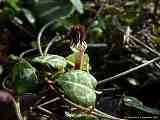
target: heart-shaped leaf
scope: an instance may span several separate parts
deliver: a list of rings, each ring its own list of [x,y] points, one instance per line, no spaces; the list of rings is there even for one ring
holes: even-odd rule
[[[37,75],[36,74],[36,70],[31,64],[24,60],[20,60],[19,62],[14,65],[12,73],[12,79],[15,86],[16,91],[18,95],[21,95],[27,92],[29,92],[33,90],[34,88],[38,83]]]
[[[67,72],[63,74],[59,74],[61,75],[55,77],[54,80],[56,80],[61,87],[63,88],[65,95],[69,97],[72,101],[77,103],[78,104],[85,106],[94,106],[95,104],[96,99],[96,95],[95,90],[97,83],[96,79],[90,74],[87,72],[79,70],[72,70],[74,71]]]
[[[55,55],[51,55],[49,54],[45,56],[39,56],[32,59],[32,63],[36,65],[36,64],[41,66],[42,65],[47,66],[47,68],[52,69],[56,69],[60,70],[66,67],[67,64],[65,58],[61,56]]]

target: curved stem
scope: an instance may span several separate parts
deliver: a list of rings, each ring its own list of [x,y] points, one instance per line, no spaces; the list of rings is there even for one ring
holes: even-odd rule
[[[9,93],[13,93],[13,90],[7,87],[6,84],[7,80],[9,77],[10,76],[6,76],[2,82],[2,86],[4,90],[8,91]]]
[[[44,31],[47,27],[55,22],[55,20],[54,20],[52,21],[51,21],[44,25],[41,29],[38,35],[37,40],[38,47],[39,51],[42,56],[44,55],[42,50],[41,43],[41,38]]]
[[[20,111],[20,106],[19,99],[18,97],[15,101],[15,98],[7,91],[6,91],[9,96],[11,99],[11,100],[13,103],[15,110],[18,120],[24,120]]]
[[[51,40],[48,44],[44,52],[44,56],[46,56],[50,47],[51,47],[53,43],[59,41],[61,39],[58,39],[58,36],[55,36],[55,37],[51,39]]]
[[[16,114],[19,120],[24,120],[21,114],[20,108],[19,97],[16,101],[13,97],[13,102],[16,110]]]
[[[157,51],[148,46],[141,41],[135,37],[131,35],[129,37],[136,42],[145,48],[149,51],[155,54],[156,55],[160,56],[160,53]]]
[[[25,55],[38,49],[39,48],[34,48],[32,49],[27,50],[23,52],[19,55],[20,60],[22,57],[23,59],[24,54]]]

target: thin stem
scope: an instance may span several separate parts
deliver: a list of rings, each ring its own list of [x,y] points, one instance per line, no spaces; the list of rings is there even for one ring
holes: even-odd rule
[[[17,118],[20,120],[24,120],[22,116],[20,110],[20,106],[19,99],[18,97],[16,101],[12,95],[12,99],[16,112]]]
[[[55,36],[55,37],[51,39],[51,40],[48,44],[44,52],[44,56],[46,56],[50,47],[51,47],[53,43],[59,41],[61,39],[58,39],[58,36]]]
[[[11,92],[9,93],[13,92],[13,90],[7,87],[6,84],[7,81],[9,77],[7,75],[2,82],[2,85],[3,89],[4,89],[9,92]]]
[[[121,73],[114,76],[110,77],[98,82],[98,84],[100,84],[113,81],[114,80],[128,74],[135,71],[148,65],[154,62],[159,60],[160,58],[160,57],[157,57],[147,62],[136,67],[130,69]],[[160,56],[160,53],[153,49],[148,46],[133,36],[131,34],[129,37],[131,38],[138,43],[144,47],[151,52],[159,56]]]
[[[160,56],[160,53],[148,46],[133,36],[131,34],[129,37],[133,39],[133,40],[141,45],[151,52],[159,56]]]
[[[110,82],[116,79],[128,74],[137,70],[146,66],[159,60],[160,60],[160,57],[157,57],[147,62],[136,67],[130,69],[121,73],[114,76],[110,77],[98,82],[98,84],[102,84],[108,82]],[[131,38],[138,43],[144,47],[151,52],[159,56],[160,56],[160,53],[153,49],[148,46],[133,36],[131,34],[129,37]]]
[[[149,61],[148,61],[145,63],[130,69],[121,73],[111,77],[105,79],[98,82],[98,84],[102,84],[113,81],[114,80],[128,74],[132,72],[137,71],[137,70],[146,66],[159,60],[160,60],[160,57],[157,57],[153,59]]]
[[[51,21],[44,25],[41,29],[38,35],[37,40],[38,47],[39,51],[42,56],[44,55],[42,50],[41,43],[41,38],[43,33],[46,28],[55,22],[57,21],[54,20],[52,21]]]
[[[113,92],[119,89],[117,88],[109,88],[105,89],[98,89],[98,91],[109,92]]]
[[[50,100],[42,104],[38,105],[39,106],[41,107],[51,103],[53,103],[61,99],[60,97],[56,97],[56,98]]]
[[[21,114],[20,105],[19,99],[18,97],[16,104],[15,103],[16,109],[17,113],[16,111],[17,117],[20,119],[18,120],[23,120],[23,118]]]
[[[25,50],[27,51],[22,52],[19,56],[20,59],[24,57],[24,55],[25,55],[38,49],[36,48],[32,48],[34,49]]]
[[[40,106],[37,106],[38,109],[43,111],[44,112],[48,113],[46,114],[52,115],[52,112]]]

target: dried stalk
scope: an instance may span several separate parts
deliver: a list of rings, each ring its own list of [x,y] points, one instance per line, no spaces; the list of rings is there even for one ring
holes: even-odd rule
[[[107,82],[110,82],[116,79],[128,74],[132,72],[137,71],[137,70],[146,66],[159,60],[160,60],[160,55],[160,53],[157,51],[148,46],[135,37],[131,35],[129,35],[128,38],[130,38],[145,48],[156,55],[158,55],[159,57],[157,57],[147,62],[136,67],[130,69],[121,73],[111,77],[105,79],[98,82],[98,84],[103,84]]]
[[[160,57],[157,57],[153,59],[149,61],[148,61],[145,63],[130,69],[121,73],[111,77],[105,79],[98,82],[98,84],[103,84],[109,82],[111,82],[116,79],[128,74],[132,72],[137,71],[137,70],[142,68],[146,66],[159,60],[160,60]]]

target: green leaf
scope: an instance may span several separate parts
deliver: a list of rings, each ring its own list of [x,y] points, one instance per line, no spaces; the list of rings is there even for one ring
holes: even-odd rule
[[[61,75],[55,77],[54,80],[58,82],[59,85],[63,88],[65,95],[69,97],[72,101],[78,104],[85,106],[94,106],[95,104],[96,99],[96,95],[95,90],[97,83],[96,79],[90,74],[87,72],[79,70],[72,70],[74,71],[67,72],[63,74],[59,74]]]
[[[83,2],[82,4],[81,0],[70,0],[70,1],[79,13],[82,13],[80,14],[84,13],[83,6]]]
[[[141,101],[134,97],[129,96],[125,96],[123,100],[125,105],[129,107],[132,107],[140,110],[151,114],[160,115],[160,111],[157,109],[148,107],[144,105],[143,104]]]
[[[20,11],[20,7],[18,5],[19,0],[6,0],[7,4],[16,11]]]
[[[87,71],[88,73],[89,69],[89,58],[88,54],[85,54],[84,57],[83,64],[81,64],[81,68],[80,69],[84,71]],[[66,60],[68,61],[69,65],[70,63],[73,67],[76,59],[76,53],[74,53],[70,54],[70,55],[66,57]]]
[[[37,75],[36,74],[36,70],[31,64],[24,60],[20,60],[19,62],[14,65],[12,72],[12,79],[15,86],[16,91],[18,95],[22,95],[23,93],[32,91],[38,83]]]
[[[136,19],[136,17],[133,13],[133,15],[130,13],[131,14],[127,13],[129,14],[120,15],[119,17],[120,21],[126,25],[130,25],[134,23]]]
[[[36,65],[36,64],[41,66],[42,65],[46,66],[50,69],[56,69],[60,70],[66,67],[67,64],[65,58],[61,56],[55,55],[51,55],[49,54],[45,56],[39,56],[32,59],[32,63]]]

